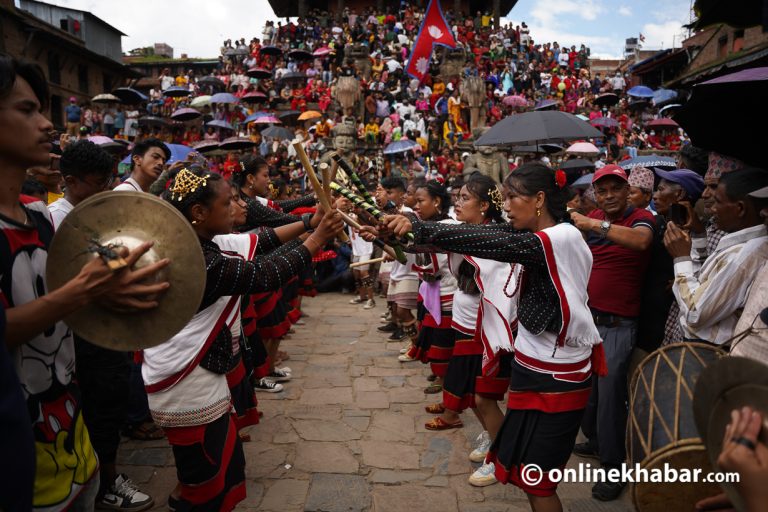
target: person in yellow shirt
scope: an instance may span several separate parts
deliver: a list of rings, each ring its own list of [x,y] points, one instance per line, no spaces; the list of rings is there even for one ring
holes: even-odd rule
[[[454,148],[463,140],[463,132],[460,126],[454,122],[453,118],[449,117],[444,123],[443,128],[443,140],[449,147]]]
[[[448,110],[449,116],[453,119],[454,123],[459,124],[461,113],[461,101],[458,89],[454,89],[453,94],[449,97],[448,102]]]
[[[376,144],[378,142],[379,128],[379,118],[375,118],[366,124],[365,129],[365,137],[366,143],[372,144]]]

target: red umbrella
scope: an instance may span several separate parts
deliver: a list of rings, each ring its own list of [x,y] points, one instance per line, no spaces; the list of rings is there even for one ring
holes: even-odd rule
[[[649,122],[646,126],[650,128],[660,129],[661,128],[665,128],[674,129],[679,127],[679,124],[673,120],[669,118],[658,118],[660,119],[655,119]]]
[[[323,57],[329,55],[333,50],[327,47],[322,47],[317,49],[313,52],[313,56],[319,57]]]

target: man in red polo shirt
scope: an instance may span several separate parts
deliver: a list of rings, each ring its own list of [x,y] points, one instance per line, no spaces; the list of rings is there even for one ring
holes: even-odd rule
[[[628,201],[629,185],[626,173],[617,165],[607,165],[596,172],[592,181],[598,208],[587,216],[571,213],[572,221],[584,233],[593,256],[593,267],[588,287],[589,305],[603,341],[609,375],[594,379],[593,391],[582,422],[582,430],[590,441],[575,446],[576,455],[598,457],[606,469],[618,467],[625,461],[625,435],[627,415],[627,374],[629,361],[636,339],[644,277],[649,263],[655,226],[654,217],[646,210],[633,207]],[[625,483],[598,482],[592,489],[592,497],[604,501],[616,499],[620,495]]]

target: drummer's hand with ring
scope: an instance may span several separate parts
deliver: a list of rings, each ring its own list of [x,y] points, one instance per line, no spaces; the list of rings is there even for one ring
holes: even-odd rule
[[[159,304],[157,295],[166,291],[170,285],[167,281],[149,284],[142,283],[170,264],[170,260],[166,258],[136,270],[131,267],[152,247],[153,242],[145,242],[129,252],[126,248],[115,249],[126,262],[126,267],[113,272],[100,256],[95,258],[84,266],[75,279],[80,280],[84,286],[89,299],[102,301],[109,307],[118,311],[145,310],[156,308]]]

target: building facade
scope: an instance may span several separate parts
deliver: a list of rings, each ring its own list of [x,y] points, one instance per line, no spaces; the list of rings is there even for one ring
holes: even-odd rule
[[[64,109],[70,97],[75,97],[79,103],[86,103],[96,94],[111,91],[137,75],[122,63],[121,32],[89,13],[29,0],[21,0],[19,8],[15,6],[14,0],[0,0],[0,51],[35,62],[41,66],[47,78],[51,93],[50,118],[59,130],[64,126]]]

